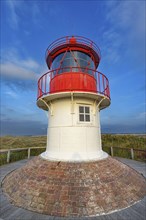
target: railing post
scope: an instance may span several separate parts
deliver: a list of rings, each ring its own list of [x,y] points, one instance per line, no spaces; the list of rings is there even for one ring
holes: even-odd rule
[[[11,162],[10,161],[10,150],[9,148],[7,155],[7,163]]]
[[[105,84],[104,80],[105,80],[104,76],[102,74],[102,79],[103,89],[104,95],[105,93]]]
[[[98,71],[98,84],[99,92],[98,90],[99,94],[101,92],[100,79],[100,73]]]
[[[45,83],[44,88],[45,86],[44,91],[45,89],[45,95],[46,93],[46,79],[47,75],[45,75]]]
[[[111,146],[110,148],[111,152],[111,156],[114,156],[113,147]]]
[[[134,152],[133,148],[129,149],[131,150],[131,159],[134,160]]]
[[[28,160],[30,157],[30,150],[32,149],[28,148]]]

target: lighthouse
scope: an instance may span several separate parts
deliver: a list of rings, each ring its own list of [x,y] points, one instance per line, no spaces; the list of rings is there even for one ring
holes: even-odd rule
[[[55,41],[47,48],[46,55],[46,60],[49,71],[40,77],[38,81],[38,91],[37,106],[47,112],[48,116],[48,125],[47,144],[46,151],[27,162],[24,166],[9,173],[4,179],[2,183],[3,191],[9,198],[14,205],[19,207],[50,216],[67,217],[89,217],[107,214],[113,212],[129,207],[139,201],[146,195],[145,188],[145,180],[143,176],[119,161],[111,157],[102,150],[99,112],[110,105],[110,96],[109,83],[107,77],[97,70],[101,58],[100,51],[94,42],[86,38],[77,36],[59,38]]]
[[[110,100],[109,83],[107,77],[97,70],[101,57],[99,48],[94,42],[84,37],[74,36],[66,36],[55,41],[47,48],[46,55],[46,62],[50,71],[43,75],[38,82],[38,94],[37,105],[44,110],[48,112],[48,124],[47,145],[46,152],[41,154],[42,157],[49,160],[74,161],[87,161],[106,158],[108,153],[103,152],[101,144],[101,138],[100,119],[99,112],[110,105]]]

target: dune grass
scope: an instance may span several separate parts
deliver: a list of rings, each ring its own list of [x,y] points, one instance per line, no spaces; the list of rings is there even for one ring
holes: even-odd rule
[[[39,147],[44,147],[46,146],[46,142],[47,140],[46,136],[9,136],[2,136],[4,137],[0,137],[0,141],[1,149],[9,149],[22,148]],[[18,151],[11,151],[10,162],[19,161],[17,160],[26,159],[28,156],[28,151],[26,150],[20,150]],[[8,153],[4,152],[0,154],[0,165],[2,165],[6,163],[7,161],[7,154]],[[36,156],[42,153],[46,149],[31,149],[31,156]]]
[[[105,147],[111,146],[116,147],[131,148],[142,149],[146,150],[146,135],[124,135],[106,134],[102,134],[102,146]],[[42,147],[46,146],[47,137],[45,136],[2,136],[1,138],[0,136],[1,149],[21,148],[38,147]]]
[[[133,148],[134,150],[134,159],[144,161],[146,160],[146,139],[146,135],[123,135],[107,134],[103,134],[102,137],[102,144],[103,150],[107,152],[109,154],[111,154],[111,150],[110,147],[113,147],[114,152],[114,156],[124,157],[127,158],[131,158],[131,154],[130,149]],[[47,138],[46,136],[2,136],[4,137],[0,137],[0,141],[1,149],[26,148],[35,147],[44,147],[46,146]],[[10,162],[12,162],[23,159],[27,158],[27,150],[18,150],[20,151],[15,151],[11,152]],[[44,149],[31,149],[31,156],[36,156],[46,150]],[[4,164],[6,163],[7,153],[1,153],[0,156],[0,165]],[[145,151],[141,151],[141,150],[145,150]]]
[[[0,136],[1,149],[5,149],[20,148],[38,147],[42,147],[46,146],[47,137],[45,136],[2,136],[1,138]]]
[[[146,135],[134,135],[130,134],[120,135],[116,134],[118,135],[112,134],[103,134],[102,137],[102,146],[104,147],[109,146],[125,148],[129,148],[140,149],[146,150]]]

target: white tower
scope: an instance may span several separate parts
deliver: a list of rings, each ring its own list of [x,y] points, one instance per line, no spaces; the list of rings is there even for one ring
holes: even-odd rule
[[[37,105],[48,112],[49,119],[48,126],[47,145],[46,152],[42,153],[41,156],[46,159],[52,160],[71,161],[85,161],[102,159],[108,156],[105,152],[102,151],[101,141],[100,120],[99,114],[100,110],[110,105],[109,83],[107,77],[96,70],[100,61],[100,50],[93,41],[83,37],[63,37],[54,42],[48,47],[46,55],[46,61],[49,69],[52,69],[41,77],[38,82],[38,96]]]

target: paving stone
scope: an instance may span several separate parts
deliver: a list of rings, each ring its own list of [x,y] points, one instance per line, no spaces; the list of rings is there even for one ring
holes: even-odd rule
[[[100,161],[82,162],[83,163],[64,162],[46,161],[39,156],[34,158],[25,165],[7,175],[4,179],[2,184],[3,190],[9,197],[14,205],[33,211],[51,216],[70,217],[86,217],[90,216],[101,215],[104,213],[109,213],[112,211],[122,209],[142,199],[146,193],[145,188],[146,185],[144,177],[128,166],[109,156],[108,158]]]

